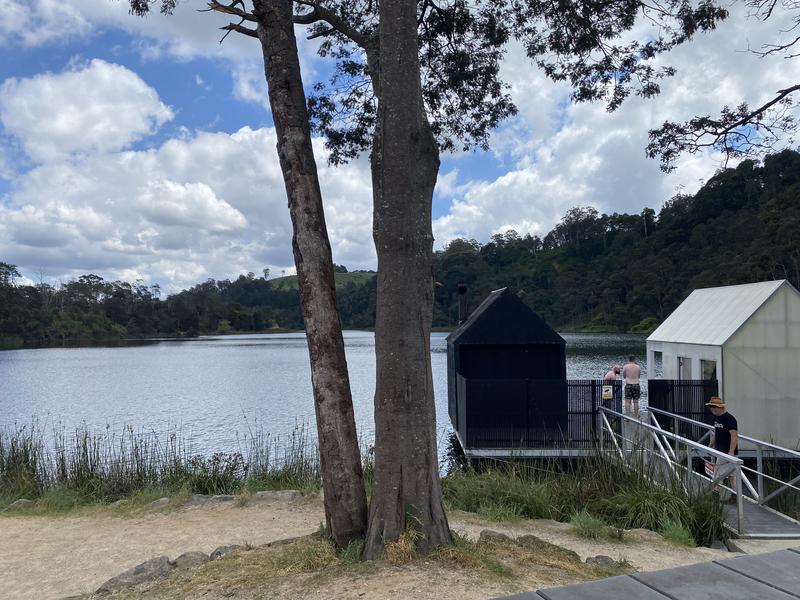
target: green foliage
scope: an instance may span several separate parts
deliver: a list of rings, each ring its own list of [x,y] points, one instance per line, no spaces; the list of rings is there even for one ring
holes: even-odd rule
[[[551,518],[548,488],[544,485],[533,482],[514,470],[503,470],[497,469],[478,474],[473,472],[464,473],[454,472],[443,479],[443,490],[445,501],[451,508],[477,513],[490,519],[501,520],[512,518]]]
[[[695,541],[690,530],[680,522],[669,520],[662,524],[661,533],[666,540],[678,546],[695,547]]]
[[[669,522],[683,527],[699,545],[709,545],[714,539],[726,539],[721,503],[711,495],[689,496],[680,485],[661,486],[649,479],[643,466],[630,469],[600,456],[593,456],[573,463],[529,462],[489,469],[483,472],[455,470],[442,479],[444,497],[450,508],[479,513],[487,518],[506,519],[515,517],[534,518],[551,518],[562,521],[570,521],[583,535],[608,538],[621,542],[624,538],[624,529],[645,528],[661,532]]]
[[[375,277],[375,273],[364,271],[347,272],[346,266],[335,265],[334,274],[336,290],[340,290],[349,284],[360,285],[364,285]],[[298,279],[296,275],[289,275],[270,280],[270,283],[273,288],[279,290],[298,290]]]
[[[577,535],[590,539],[598,539],[604,536],[608,528],[607,523],[601,519],[592,515],[585,509],[572,515],[570,520],[573,530]]]
[[[642,528],[658,531],[665,522],[689,523],[693,520],[688,502],[688,497],[673,489],[664,488],[655,484],[643,483],[620,491],[609,498],[598,499],[591,507],[596,514],[602,515],[619,526],[627,529]]]
[[[308,492],[318,491],[321,485],[318,452],[307,436],[305,426],[298,425],[286,441],[271,437],[258,430],[245,439],[245,453],[217,453],[208,457],[187,454],[184,440],[175,432],[162,439],[154,433],[136,432],[127,427],[120,436],[110,433],[94,434],[82,428],[69,434],[58,429],[47,443],[36,422],[31,425],[0,430],[0,508],[20,498],[36,500],[34,511],[55,512],[84,505],[112,502],[127,498],[133,505],[164,496],[179,497],[193,494],[233,494],[240,491],[268,489],[298,489]]]

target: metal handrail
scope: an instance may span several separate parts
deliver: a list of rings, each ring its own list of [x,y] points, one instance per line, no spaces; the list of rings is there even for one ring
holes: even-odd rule
[[[737,437],[741,440],[749,442],[759,446],[772,449],[800,458],[800,452],[796,451],[741,434]],[[666,411],[648,406],[647,410],[653,412],[694,425],[700,426],[713,431],[714,426]]]
[[[655,427],[646,423],[642,422],[637,419],[605,407],[599,407],[599,411],[616,416],[635,423],[639,426],[663,436],[680,442],[709,454],[713,456],[738,465],[743,464],[743,460],[719,451],[702,444],[693,441],[673,433]]]
[[[650,425],[632,417],[605,407],[599,407],[599,411],[615,445],[624,461],[625,456],[616,442],[616,435],[605,414],[616,416],[624,421],[628,421],[648,432],[657,441],[657,436],[662,436],[667,439],[671,439],[687,446],[687,457],[691,455],[691,449],[717,458],[717,464],[721,460],[734,466],[733,478],[735,487],[734,492],[736,500],[737,522],[737,529],[740,534],[744,534],[744,515],[742,482],[744,478],[742,470],[743,460],[718,451],[714,449],[654,426]],[[673,472],[675,472],[674,465],[676,461],[671,460],[659,441],[658,445],[661,452],[660,458],[668,462]],[[731,490],[726,486],[722,485],[716,477],[710,483]],[[689,475],[696,475],[706,480],[710,480],[693,472],[690,468],[685,469]],[[747,484],[755,496],[756,494],[748,480]],[[657,457],[659,453],[654,453]]]

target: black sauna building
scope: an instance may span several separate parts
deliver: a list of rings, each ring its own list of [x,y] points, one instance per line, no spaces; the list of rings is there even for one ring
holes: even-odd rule
[[[565,340],[507,288],[493,291],[468,318],[447,337],[448,367],[448,403],[451,422],[464,448],[533,448],[546,446],[567,432],[567,393]]]

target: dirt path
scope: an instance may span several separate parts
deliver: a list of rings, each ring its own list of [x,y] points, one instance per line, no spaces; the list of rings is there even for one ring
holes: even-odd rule
[[[0,597],[11,600],[50,600],[93,591],[104,581],[149,558],[166,555],[172,559],[184,552],[197,550],[209,553],[219,546],[233,544],[258,546],[274,540],[305,535],[316,531],[324,517],[320,499],[311,499],[292,504],[284,502],[259,503],[242,507],[232,503],[198,506],[163,512],[151,511],[135,516],[118,516],[105,511],[62,517],[0,517],[0,539],[3,543],[0,561]],[[657,534],[643,530],[628,531],[627,542],[591,541],[575,536],[568,525],[547,520],[522,520],[512,523],[492,523],[467,513],[454,513],[450,519],[453,529],[476,540],[482,529],[489,528],[515,537],[531,533],[549,542],[577,552],[582,559],[600,554],[627,561],[640,571],[661,569],[731,556],[725,552],[701,548],[678,548],[667,543]],[[456,574],[439,574],[441,588],[434,596],[420,591],[432,592],[429,573],[412,574],[412,570],[401,568],[383,572],[380,581],[366,581],[357,577],[329,583],[315,590],[307,588],[299,597],[327,597],[378,598],[380,590],[391,595],[446,598],[449,591],[475,592],[468,597],[481,597],[479,589]],[[558,582],[539,581],[538,585],[552,585]],[[288,588],[282,592],[294,598]]]
[[[94,591],[106,580],[135,565],[154,557],[164,555],[172,559],[184,552],[196,550],[209,553],[219,546],[233,544],[257,546],[279,539],[308,534],[317,530],[324,517],[321,501],[313,500],[291,504],[284,502],[260,503],[238,508],[233,502],[213,506],[205,505],[164,512],[148,512],[138,516],[123,517],[105,513],[60,517],[0,517],[0,538],[2,545],[0,558],[0,597],[9,600],[48,600]]]

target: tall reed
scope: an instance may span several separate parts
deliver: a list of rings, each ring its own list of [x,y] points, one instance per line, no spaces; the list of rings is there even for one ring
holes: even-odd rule
[[[35,499],[59,491],[66,493],[78,503],[111,502],[149,489],[180,490],[205,494],[230,494],[245,488],[271,489],[286,488],[313,489],[321,486],[318,450],[305,424],[298,424],[285,439],[257,429],[239,439],[239,452],[215,453],[209,456],[192,454],[184,437],[177,430],[164,434],[125,427],[118,433],[107,428],[103,433],[92,432],[85,425],[69,431],[62,426],[55,427],[51,436],[44,436],[41,426],[34,420],[31,424],[0,429],[0,508],[19,498]]]

